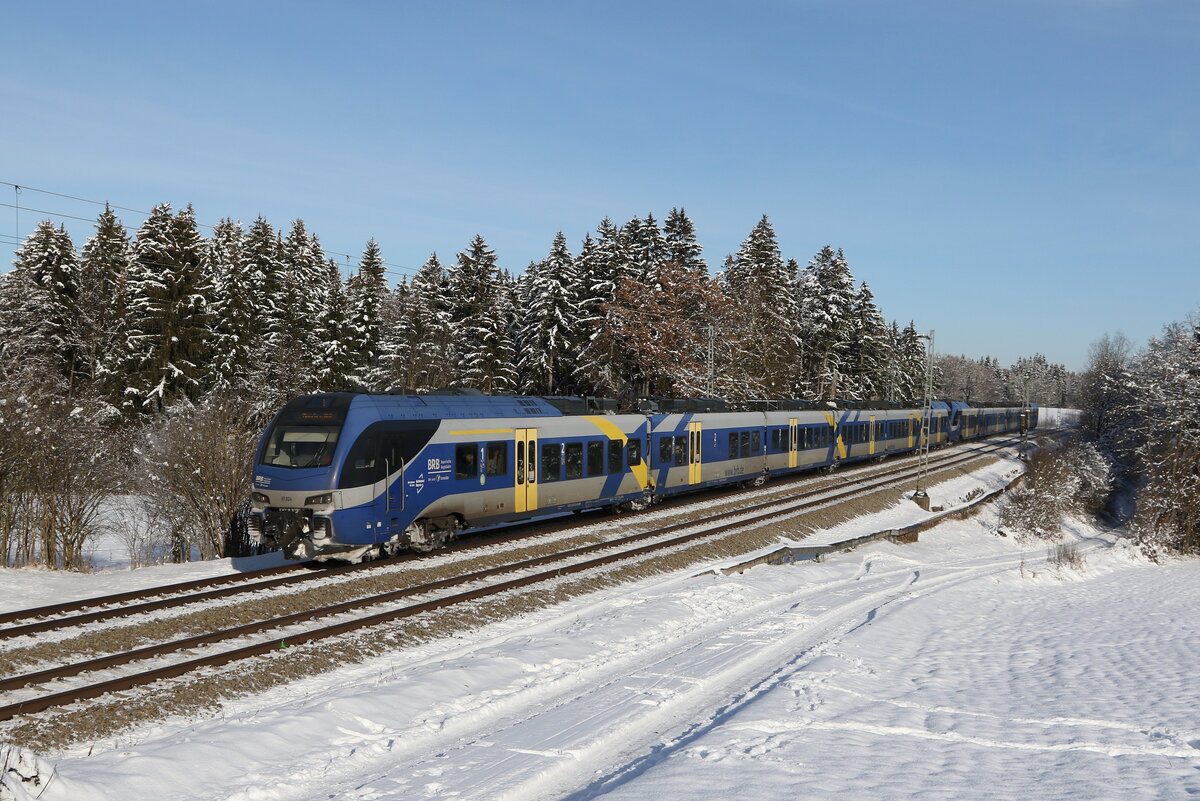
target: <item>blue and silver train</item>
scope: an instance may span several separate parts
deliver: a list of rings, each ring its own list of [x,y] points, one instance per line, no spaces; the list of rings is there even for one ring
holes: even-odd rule
[[[737,483],[759,484],[771,477],[916,450],[920,445],[923,413],[920,408],[678,412],[622,414],[569,414],[555,398],[467,395],[401,395],[340,392],[299,396],[283,406],[260,441],[254,472],[250,529],[252,538],[266,548],[282,548],[288,557],[358,561],[409,549],[428,552],[471,528],[595,508],[638,509],[677,493]],[[974,408],[962,402],[934,402],[928,435],[932,446],[1037,427],[1037,406]]]

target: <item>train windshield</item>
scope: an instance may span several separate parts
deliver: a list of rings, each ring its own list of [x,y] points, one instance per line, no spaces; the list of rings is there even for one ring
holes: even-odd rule
[[[341,426],[276,425],[267,439],[260,464],[288,468],[302,468],[325,467],[331,464]]]

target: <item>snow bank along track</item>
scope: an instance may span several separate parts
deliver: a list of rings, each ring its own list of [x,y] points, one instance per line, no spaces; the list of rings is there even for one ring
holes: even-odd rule
[[[291,646],[311,642],[578,573],[672,549],[696,541],[792,516],[915,478],[920,469],[911,463],[867,474],[847,489],[819,488],[700,519],[689,520],[625,536],[364,597],[198,635],[0,680],[0,690],[11,695],[15,689],[43,686],[88,672],[103,671],[218,643],[260,635],[257,642],[167,665],[57,692],[27,696],[0,707],[0,721],[183,675],[203,667],[217,666]],[[929,467],[943,470],[1013,444],[1008,440],[940,454]],[[370,607],[381,607],[424,595],[433,597],[360,617],[350,615]],[[345,619],[322,627],[298,630],[303,623],[338,616]],[[332,569],[339,572],[383,566],[382,562]],[[308,574],[270,580],[267,584],[308,578]],[[489,581],[506,573],[516,576],[496,583]],[[293,567],[259,572],[275,575]],[[263,581],[242,591],[262,589]],[[175,601],[194,604],[196,596]],[[264,632],[275,632],[270,638],[260,639]],[[211,599],[213,590],[203,595]],[[154,602],[160,608],[166,601]]]

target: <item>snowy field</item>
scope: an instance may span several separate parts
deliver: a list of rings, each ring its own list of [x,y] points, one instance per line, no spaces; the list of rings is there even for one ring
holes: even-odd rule
[[[911,545],[877,544],[816,563],[758,567],[730,576],[695,569],[597,595],[229,704],[217,719],[173,721],[63,753],[39,755],[50,784],[9,794],[48,801],[208,799],[258,801],[457,799],[922,799],[1180,799],[1200,795],[1200,696],[1195,680],[1200,560],[1151,564],[1110,534],[1072,523],[1068,532],[1087,560],[1081,571],[1048,565],[1045,544],[1021,544],[995,534],[995,514],[987,509],[969,520],[943,523]],[[65,577],[42,571],[0,571],[4,608],[236,569],[226,562]],[[930,488],[935,502],[953,503],[973,489],[998,486],[1015,463]],[[916,505],[902,501],[895,509],[822,533],[832,540],[916,520]]]

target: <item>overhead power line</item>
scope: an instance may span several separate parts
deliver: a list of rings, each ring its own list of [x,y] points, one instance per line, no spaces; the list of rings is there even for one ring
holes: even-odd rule
[[[144,210],[113,204],[107,201],[96,200],[5,181],[0,181],[0,185],[11,187],[20,192],[29,191],[98,206],[103,206],[148,217],[151,213]],[[32,213],[48,215],[52,217],[87,222],[95,222],[94,218],[86,218],[60,212],[32,208],[24,205],[0,203],[0,206],[14,209],[16,213],[27,211]],[[416,273],[418,268],[391,263],[384,261],[385,273],[396,275],[409,276]],[[350,260],[358,258],[351,254],[327,249],[321,248],[327,255],[340,256],[349,267]],[[198,226],[211,230],[216,226],[197,221]]]

